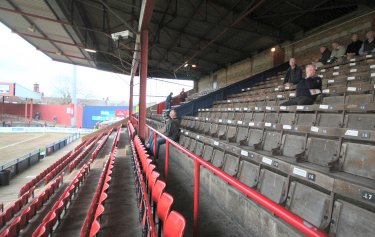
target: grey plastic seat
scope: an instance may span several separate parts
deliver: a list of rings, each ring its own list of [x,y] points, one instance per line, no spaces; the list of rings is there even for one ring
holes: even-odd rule
[[[213,155],[211,161],[211,162],[214,166],[219,168],[223,166],[224,162],[224,151],[216,149],[214,149]]]
[[[253,121],[258,122],[262,122],[264,119],[264,112],[256,112],[255,114],[254,112]]]
[[[217,136],[219,129],[219,124],[217,123],[212,123],[211,127],[209,131],[209,134],[212,136]]]
[[[223,139],[227,138],[226,137],[227,129],[227,125],[225,124],[220,124],[218,128],[218,130],[217,134],[218,138]]]
[[[375,128],[375,114],[347,114],[345,117],[345,127],[354,129],[369,130],[374,130]]]
[[[211,128],[212,124],[210,122],[206,122],[205,125],[204,129],[203,130],[204,134],[208,134]]]
[[[293,113],[280,113],[279,118],[279,123],[285,125],[292,125],[295,121],[295,114]]]
[[[197,141],[194,152],[196,154],[199,156],[201,156],[203,151],[204,144],[201,142]]]
[[[230,154],[226,154],[225,157],[225,159],[223,169],[225,172],[232,176],[235,176],[237,174],[239,165],[239,157],[234,156]]]
[[[307,160],[312,163],[315,164],[323,166],[328,167],[330,162],[334,161],[338,156],[338,149],[339,143],[337,140],[333,140],[321,138],[317,138],[313,137],[312,138],[308,138],[307,147]]]
[[[375,213],[354,205],[345,201],[341,200],[337,200],[334,204],[332,219],[329,232],[330,236],[343,237],[351,237],[355,236],[366,237],[373,237],[375,232]]]
[[[343,123],[343,114],[337,113],[319,113],[317,119],[317,125],[321,127],[342,127]]]
[[[250,187],[254,187],[257,185],[258,181],[259,170],[259,166],[254,164],[247,161],[242,160],[240,163],[240,166],[238,176],[238,180],[247,185]]]
[[[213,151],[214,150],[212,146],[206,145],[204,147],[203,156],[202,158],[206,161],[210,161],[212,157]]]
[[[277,131],[266,131],[264,135],[263,146],[263,148],[262,149],[266,151],[271,151],[274,149],[279,147],[281,143],[281,133]]]
[[[240,144],[247,140],[248,130],[248,128],[246,127],[239,126],[238,129],[235,142],[239,144]]]
[[[252,121],[253,117],[253,113],[249,112],[244,112],[243,122],[244,120],[244,122],[248,122]]]
[[[296,158],[297,155],[301,155],[304,153],[306,145],[306,140],[305,136],[302,136],[290,134],[284,134],[282,140],[281,150],[280,154],[284,156],[292,158]]]
[[[236,135],[237,131],[237,127],[234,125],[228,125],[227,131],[226,138],[229,142],[234,142],[235,140]]]
[[[328,226],[330,219],[329,212],[331,207],[330,202],[330,196],[324,193],[310,187],[297,182],[292,182],[290,185],[286,207],[296,214],[304,219],[310,223],[320,228],[324,228]]]
[[[267,113],[266,112],[264,121],[266,122],[273,123],[277,123],[278,119],[278,113]]]
[[[184,141],[183,145],[186,149],[190,144],[191,137],[190,139],[190,137],[186,137],[185,142]]]
[[[329,97],[324,97],[323,100],[322,104],[329,104],[333,105],[337,104],[341,104],[345,102],[345,97],[343,96],[327,96]]]
[[[350,95],[346,97],[345,102],[347,104],[366,104],[372,101],[373,94],[360,94],[358,95]]]
[[[372,143],[371,145],[355,143],[347,142],[342,144],[341,155],[344,161],[341,169],[345,172],[375,180],[375,147]]]
[[[296,124],[299,125],[306,126],[310,126],[314,124],[316,117],[316,115],[312,113],[300,113],[296,115]]]
[[[248,132],[247,138],[247,146],[252,146],[250,147],[258,146],[260,145],[263,139],[263,130],[259,129],[250,128]]]
[[[187,149],[191,150],[189,151],[194,151],[195,150],[196,142],[197,142],[195,139],[191,139],[190,143]]]
[[[287,182],[286,184],[287,178],[283,176],[270,171],[265,169],[262,169],[260,173],[260,177],[258,185],[258,189],[261,193],[277,203],[281,203],[285,198],[286,197],[286,193],[285,188],[287,184]]]

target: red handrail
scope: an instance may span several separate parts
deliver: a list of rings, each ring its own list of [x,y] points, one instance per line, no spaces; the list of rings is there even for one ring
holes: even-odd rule
[[[163,138],[166,139],[167,143],[172,145],[179,150],[190,157],[195,160],[195,165],[201,165],[211,171],[219,177],[226,181],[231,185],[259,204],[267,209],[274,214],[278,216],[286,222],[308,236],[320,237],[329,236],[320,229],[309,223],[302,218],[280,205],[263,195],[236,179],[226,173],[222,170],[214,166],[200,157],[188,150],[169,138],[165,136],[161,133],[148,125],[145,125],[150,129]],[[197,228],[198,220],[197,222],[198,214],[194,213],[194,228]],[[194,195],[194,204],[198,205],[200,201],[195,199],[199,198],[198,194]],[[199,168],[195,167],[195,177],[199,179]],[[198,211],[198,207],[194,207],[194,212]],[[198,234],[197,229],[194,229],[194,233]],[[197,191],[198,187],[193,190]],[[132,121],[136,120],[134,117]]]

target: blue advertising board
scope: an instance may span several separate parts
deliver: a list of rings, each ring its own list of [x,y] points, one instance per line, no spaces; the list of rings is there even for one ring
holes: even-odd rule
[[[109,121],[118,120],[127,116],[128,110],[128,106],[84,106],[83,108],[82,127],[85,128],[94,128],[96,124],[105,121]]]

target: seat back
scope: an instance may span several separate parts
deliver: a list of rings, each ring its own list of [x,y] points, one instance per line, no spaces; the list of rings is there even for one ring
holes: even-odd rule
[[[306,144],[306,140],[305,136],[300,135],[288,134],[284,134],[282,139],[281,154],[284,156],[293,158],[297,157],[295,156],[302,153],[305,151]]]
[[[330,96],[328,97],[324,97],[323,100],[322,104],[333,104],[331,105],[339,104],[343,104],[345,101],[345,97],[343,96]]]
[[[375,114],[347,114],[345,117],[345,127],[353,129],[370,130],[375,130]]]
[[[202,154],[204,144],[201,142],[197,141],[194,152],[199,156],[203,155]]]
[[[266,131],[264,137],[263,146],[263,150],[268,151],[272,151],[272,149],[279,147],[281,142],[281,133],[277,131]]]
[[[162,194],[163,193],[166,186],[166,183],[160,180],[157,180],[152,190],[152,199],[154,202],[158,202]]]
[[[312,163],[327,167],[329,166],[329,163],[336,159],[336,158],[339,154],[338,153],[338,149],[339,143],[337,140],[333,140],[321,138],[317,138],[313,137],[312,138],[308,138],[307,147],[307,160]]]
[[[323,127],[341,127],[343,122],[343,114],[335,113],[336,114],[326,113],[320,113],[319,115],[318,113],[317,124],[318,126]]]
[[[372,102],[373,95],[371,94],[360,94],[356,95],[350,95],[346,97],[345,102],[347,104],[366,104],[370,102]]]
[[[345,172],[375,180],[375,146],[373,145],[362,144],[349,142],[342,143],[341,156],[344,161],[341,169]]]
[[[182,237],[184,234],[184,232],[186,224],[185,218],[182,215],[175,211],[172,211],[169,215],[164,225],[163,230],[163,236],[166,237]]]
[[[255,187],[258,181],[259,170],[259,166],[254,164],[247,161],[242,160],[240,163],[240,167],[237,179],[250,187]]]
[[[248,136],[247,134],[248,140],[248,144],[249,146],[253,146],[260,143],[262,141],[263,137],[263,130],[257,129],[249,129]]]
[[[172,196],[166,192],[164,192],[161,196],[158,203],[157,208],[157,215],[162,222],[165,223],[165,221],[169,213],[174,200]]]
[[[314,124],[316,115],[312,113],[300,113],[296,115],[296,123],[297,125],[310,126]]]
[[[330,196],[324,193],[310,187],[297,182],[292,182],[289,190],[287,202],[286,204],[287,208],[307,221],[312,224],[316,226],[321,228],[327,226],[330,218],[329,214],[330,204]]]
[[[261,193],[277,203],[280,203],[284,198],[286,196],[285,189],[287,178],[283,176],[268,170],[262,168],[261,172],[258,187],[258,189]]]
[[[234,176],[236,175],[238,171],[239,161],[239,157],[231,155],[232,154],[226,154],[225,156],[225,160],[223,168],[223,170],[227,173],[232,176]]]
[[[222,167],[222,166],[224,162],[224,151],[216,149],[215,149],[213,153],[213,155],[211,161],[211,162],[214,166],[219,168]]]
[[[345,201],[337,200],[334,204],[332,219],[330,227],[330,236],[345,237],[361,236],[366,236],[371,237],[375,232],[375,213],[359,207]]]
[[[294,123],[295,119],[295,114],[293,113],[280,113],[279,118],[279,123],[281,124],[288,125],[292,125]]]
[[[213,147],[209,145],[205,145],[204,147],[203,158],[204,160],[209,161],[211,160],[212,155],[213,151]]]

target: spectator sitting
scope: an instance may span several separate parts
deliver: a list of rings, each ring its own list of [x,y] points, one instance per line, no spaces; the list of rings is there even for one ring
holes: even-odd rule
[[[295,85],[299,83],[299,82],[302,78],[302,70],[296,63],[296,62],[295,58],[290,58],[289,63],[290,66],[287,71],[284,80],[283,84],[293,84]]]
[[[345,54],[345,48],[337,43],[338,42],[332,42],[332,49],[333,47],[329,60],[328,58],[327,63],[331,63],[340,62],[342,61],[342,58]]]
[[[185,102],[187,97],[187,93],[183,90],[185,89],[183,88],[179,95],[180,102]]]
[[[173,140],[174,141],[178,141],[180,128],[180,124],[178,119],[177,118],[177,114],[175,110],[171,110],[169,114],[169,117],[163,129],[159,130],[159,132],[161,132],[166,136]],[[156,150],[154,150],[154,133],[151,133],[151,134],[146,144],[146,147],[150,149],[155,158],[156,158],[158,153],[159,147],[160,145],[165,143],[166,141],[164,138],[160,137],[157,138],[156,145]]]
[[[355,33],[353,33],[351,37],[351,42],[347,47],[345,54],[347,55],[347,58],[351,58],[355,56],[359,55],[359,51],[361,47],[363,42],[362,41],[358,39],[358,35]]]
[[[321,93],[322,83],[322,79],[319,77],[315,76],[316,70],[314,66],[315,65],[307,65],[306,68],[306,78],[302,80],[297,84],[296,91],[296,97],[285,102],[281,104],[282,106],[299,105],[309,105],[313,104],[317,96]]]
[[[167,97],[165,102],[166,106],[166,110],[170,110],[171,108],[172,97],[173,93],[171,92]]]
[[[322,66],[326,64],[327,64],[327,62],[331,55],[331,51],[325,46],[321,46],[320,49],[321,54],[321,58],[314,63],[315,67],[317,67],[317,68]]]
[[[359,51],[359,54],[362,55],[370,54],[375,52],[375,39],[374,41],[375,32],[373,31],[368,31],[366,35],[366,39],[367,38],[363,43]]]

